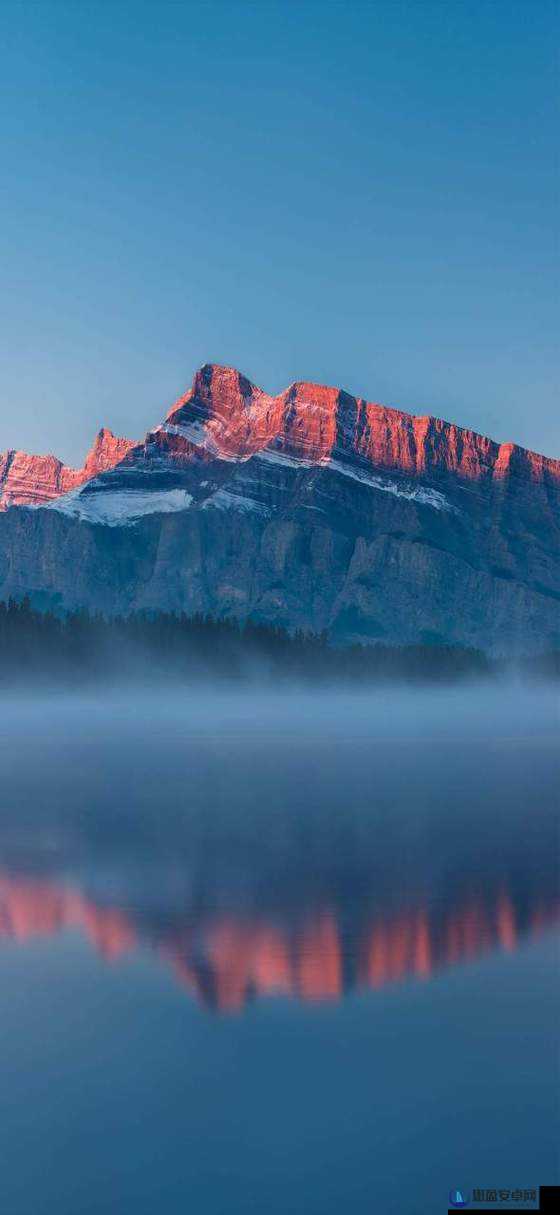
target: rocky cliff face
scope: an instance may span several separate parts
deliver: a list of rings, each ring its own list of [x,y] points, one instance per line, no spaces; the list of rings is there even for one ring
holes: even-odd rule
[[[232,614],[314,630],[326,629],[334,639],[390,642],[453,641],[511,654],[542,649],[560,642],[560,463],[509,444],[505,445],[431,417],[414,417],[324,386],[299,382],[273,398],[231,368],[207,365],[196,374],[191,390],[172,406],[165,420],[137,445],[102,431],[82,470],[67,470],[50,456],[25,482],[25,459],[10,462],[2,475],[7,503],[20,503],[0,517],[0,593],[4,596],[31,593],[37,602],[118,612],[146,609]]]
[[[446,471],[468,480],[503,478],[514,471],[535,481],[560,481],[560,463],[509,443],[500,445],[483,436],[427,415],[418,417],[352,396],[341,390],[305,382],[296,383],[275,398],[267,395],[232,368],[207,365],[196,374],[191,390],[173,405],[161,430],[169,437],[183,438],[195,453],[203,450],[217,457],[245,459],[267,448],[297,459],[318,463],[339,457],[365,463],[372,467],[415,476]]]
[[[98,433],[81,469],[75,469],[65,465],[53,455],[31,455],[21,451],[8,450],[0,454],[0,510],[6,510],[9,506],[34,505],[43,505],[77,487],[98,474],[115,466],[134,445],[133,441],[117,437],[108,429],[102,428]]]

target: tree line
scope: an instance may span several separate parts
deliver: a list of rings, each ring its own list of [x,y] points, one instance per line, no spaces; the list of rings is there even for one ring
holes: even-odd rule
[[[0,603],[0,682],[54,680],[58,682],[113,681],[127,677],[149,680],[163,677],[185,680],[208,677],[230,680],[270,679],[276,683],[290,679],[363,682],[374,680],[447,681],[491,675],[499,666],[481,651],[452,645],[388,646],[384,644],[332,646],[326,634],[291,633],[280,627],[259,622],[165,613],[137,613],[124,617],[109,618],[81,611],[61,615],[35,610],[28,599]],[[558,656],[540,656],[540,674],[558,673]]]

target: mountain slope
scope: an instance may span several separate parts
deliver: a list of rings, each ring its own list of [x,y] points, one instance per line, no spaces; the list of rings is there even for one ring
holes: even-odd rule
[[[3,597],[30,592],[40,602],[120,612],[145,608],[232,614],[314,630],[327,629],[334,639],[390,642],[453,641],[511,654],[542,649],[558,642],[560,595],[559,462],[429,417],[416,418],[320,385],[297,383],[276,397],[269,396],[233,369],[207,365],[196,374],[192,387],[141,444],[125,442],[119,457],[100,471],[94,459],[85,475],[41,509],[10,508],[0,518],[0,592]]]

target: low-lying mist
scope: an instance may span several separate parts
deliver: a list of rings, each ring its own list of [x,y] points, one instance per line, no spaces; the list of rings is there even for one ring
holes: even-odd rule
[[[422,808],[445,802],[447,818],[455,814],[458,803],[466,799],[474,812],[497,790],[501,803],[526,810],[546,788],[552,801],[558,767],[558,697],[552,684],[528,686],[512,681],[411,689],[393,686],[312,689],[298,686],[230,688],[219,685],[131,687],[31,692],[25,689],[0,693],[0,776],[3,792],[2,823],[15,812],[15,819],[62,803],[133,816],[141,806],[154,813],[188,814],[195,800],[207,815],[227,813],[230,802],[255,807],[259,821],[274,807],[334,806],[342,818],[357,804],[377,805],[381,798]]]

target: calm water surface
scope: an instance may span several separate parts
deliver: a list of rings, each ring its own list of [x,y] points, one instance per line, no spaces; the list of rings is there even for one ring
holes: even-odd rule
[[[446,1210],[450,1187],[528,1187],[559,1181],[557,722],[552,692],[505,687],[469,691],[290,694],[149,693],[3,700],[0,739],[0,1209],[10,1215],[338,1215],[427,1215]]]

